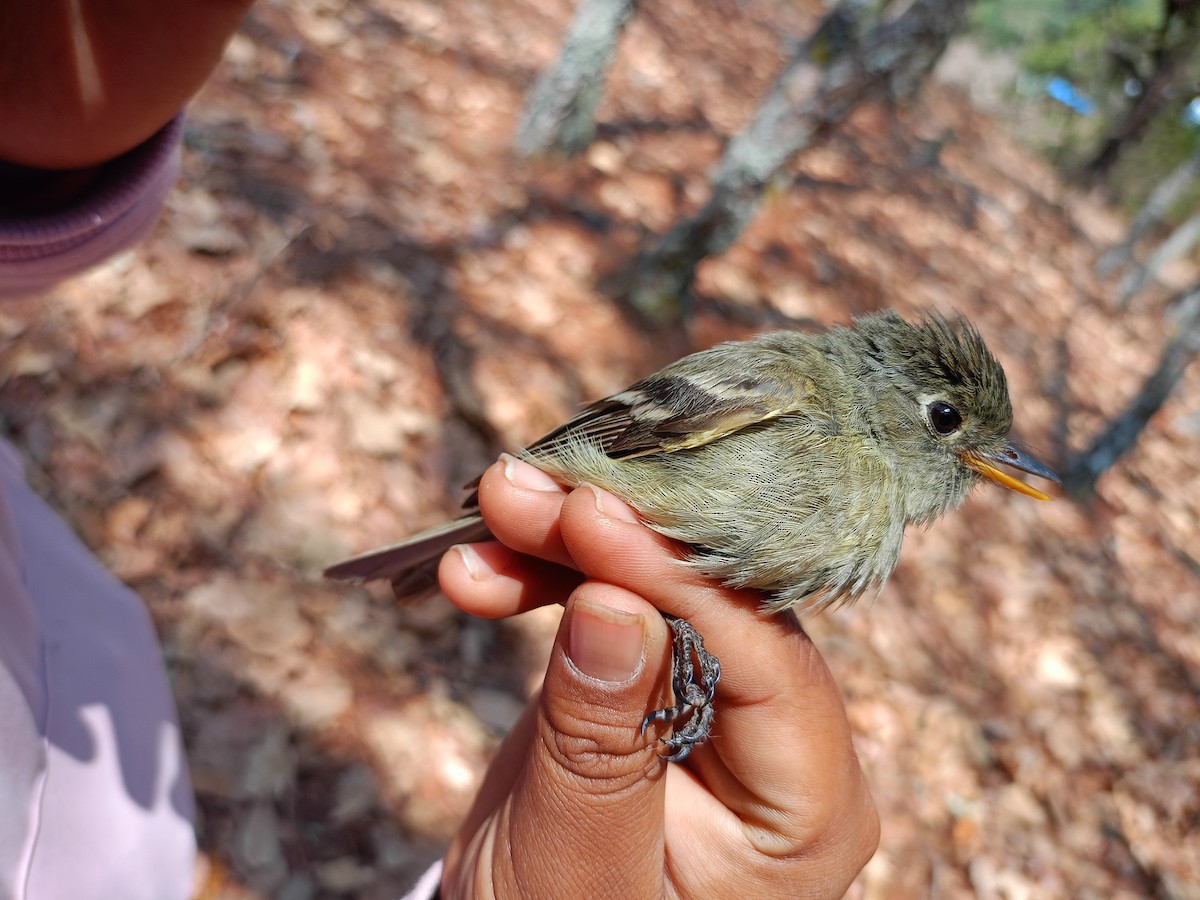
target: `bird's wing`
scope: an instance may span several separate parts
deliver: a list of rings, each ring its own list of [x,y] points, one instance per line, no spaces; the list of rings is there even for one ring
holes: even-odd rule
[[[746,345],[728,344],[688,357],[622,392],[588,406],[568,422],[527,448],[535,458],[539,453],[552,453],[556,445],[581,438],[594,440],[611,457],[621,459],[698,447],[750,426],[801,410],[813,394],[810,380],[797,376],[795,366],[776,354],[760,351],[751,355],[740,349]],[[727,359],[713,359],[722,354]]]
[[[800,374],[794,346],[783,352],[749,342],[724,344],[684,358],[620,393],[585,408],[576,417],[527,448],[531,456],[552,455],[556,446],[581,439],[594,440],[612,458],[629,458],[657,452],[667,453],[701,446],[742,429],[786,415],[813,410],[813,382]],[[388,578],[405,591],[414,575],[431,580],[439,556],[454,543],[486,540],[492,536],[477,511],[477,493],[473,492],[464,505],[469,514],[393,546],[382,548],[328,568],[324,574],[330,578],[353,581]],[[477,488],[478,479],[467,487]]]

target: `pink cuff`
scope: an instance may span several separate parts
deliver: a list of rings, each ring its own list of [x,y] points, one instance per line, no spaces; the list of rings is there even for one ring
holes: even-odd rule
[[[88,268],[131,245],[152,228],[168,192],[177,179],[184,117],[182,112],[149,140],[104,166],[98,181],[69,209],[38,216],[12,216],[0,211],[0,296],[32,293]]]

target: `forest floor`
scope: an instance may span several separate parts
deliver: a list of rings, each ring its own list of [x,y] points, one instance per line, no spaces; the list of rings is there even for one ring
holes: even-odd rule
[[[573,4],[461,0],[262,0],[230,48],[225,63],[191,108],[181,182],[153,235],[135,250],[41,297],[0,308],[0,418],[26,460],[30,479],[112,571],[145,598],[163,638],[198,795],[205,898],[395,897],[445,847],[502,735],[538,684],[558,610],[497,624],[468,620],[438,597],[404,610],[385,591],[323,583],[319,569],[346,554],[411,533],[453,514],[465,483],[495,457],[685,352],[775,326],[833,322],[881,308],[959,310],[978,326],[1008,371],[1019,434],[1054,466],[1080,450],[1138,389],[1165,342],[1168,286],[1157,286],[1120,313],[1092,265],[1124,225],[1100,204],[1076,194],[954,89],[932,82],[918,106],[898,114],[867,106],[827,142],[800,157],[735,247],[702,268],[688,325],[665,334],[640,327],[597,287],[646,239],[697,207],[722,141],[745,124],[782,61],[781,35],[805,35],[819,4],[674,2],[642,5],[628,27],[608,85],[597,143],[572,162],[519,162],[508,150],[525,89],[556,54]],[[850,893],[859,898],[1200,898],[1200,372],[1194,368],[1133,453],[1102,478],[1094,500],[1045,503],[989,488],[930,530],[910,534],[898,571],[876,602],[805,622],[840,683],[883,824],[881,847]]]

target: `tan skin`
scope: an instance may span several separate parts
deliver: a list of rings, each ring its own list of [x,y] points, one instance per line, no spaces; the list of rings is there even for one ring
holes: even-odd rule
[[[516,462],[490,467],[479,489],[483,512],[500,542],[475,547],[476,578],[469,575],[464,551],[447,554],[440,573],[447,594],[467,612],[498,619],[546,603],[566,602],[566,612],[541,692],[502,747],[447,858],[443,890],[451,898],[626,897],[839,897],[878,846],[878,818],[854,751],[840,694],[825,664],[803,631],[785,618],[760,615],[756,597],[706,584],[677,566],[678,548],[640,524],[624,503],[588,487],[567,493],[533,468]],[[30,212],[68,202],[102,164],[151,137],[202,87],[250,0],[40,0],[0,4],[0,205]],[[695,623],[725,666],[714,737],[680,766],[661,760],[651,734],[641,739],[636,728],[647,712],[668,704],[669,641],[659,608]]]
[[[59,0],[0,2],[0,171],[0,209],[27,216],[49,213],[68,206],[94,183],[102,164],[141,144],[164,126],[202,86],[250,5],[250,0]]]
[[[39,0],[0,3],[0,132],[0,159],[34,168],[77,169],[95,166],[115,157],[146,140],[172,118],[199,89],[219,60],[225,45],[251,5],[247,0]]]
[[[476,615],[501,618],[544,603],[566,601],[566,615],[554,647],[543,690],[503,746],[446,860],[445,897],[726,897],[840,897],[878,846],[879,820],[852,745],[842,698],[826,665],[802,629],[787,618],[761,614],[757,595],[716,587],[678,565],[679,548],[639,523],[631,509],[612,495],[587,486],[567,493],[536,469],[514,460],[504,460],[488,469],[480,485],[481,510],[500,542],[474,545],[475,560],[453,550],[439,569],[443,589],[458,606]],[[668,632],[659,609],[691,620],[724,664],[714,736],[682,765],[664,763],[651,735],[640,739],[636,726],[648,711],[663,705],[668,669]],[[629,678],[620,676],[623,642],[643,648]]]

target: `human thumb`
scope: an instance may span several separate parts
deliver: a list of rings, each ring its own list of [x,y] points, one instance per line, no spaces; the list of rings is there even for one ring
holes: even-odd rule
[[[659,613],[641,597],[611,585],[585,582],[569,599],[548,667],[526,765],[513,787],[509,826],[514,877],[524,896],[658,896],[663,880],[664,763],[651,733],[643,736],[640,725],[647,714],[666,704],[669,663],[667,629]]]

